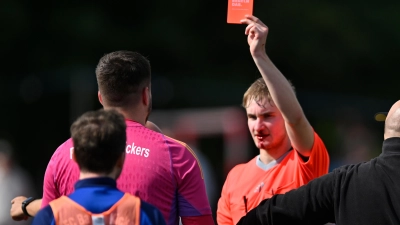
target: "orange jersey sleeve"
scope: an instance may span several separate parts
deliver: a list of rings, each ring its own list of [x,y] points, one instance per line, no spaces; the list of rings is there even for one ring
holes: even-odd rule
[[[329,155],[327,149],[322,140],[316,132],[314,132],[314,143],[311,152],[310,156],[309,156],[307,161],[299,160],[300,167],[303,171],[303,175],[307,181],[307,182],[310,180],[328,173],[330,160]],[[297,157],[301,157],[297,150],[295,153]]]

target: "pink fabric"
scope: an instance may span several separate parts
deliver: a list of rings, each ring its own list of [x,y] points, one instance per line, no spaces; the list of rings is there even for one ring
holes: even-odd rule
[[[151,130],[134,121],[126,120],[127,128],[127,134],[126,157],[123,171],[117,181],[118,188],[125,192],[138,196],[143,200],[155,206],[162,212],[167,224],[175,225],[179,223],[179,216],[186,217],[200,217],[206,215],[211,216],[211,210],[207,198],[204,182],[200,165],[194,153],[186,144],[173,139],[162,134]],[[79,169],[76,163],[71,159],[71,152],[73,148],[72,140],[70,138],[56,150],[47,166],[44,181],[42,207],[47,206],[49,202],[61,196],[70,194],[73,190],[75,182],[79,179]]]
[[[214,224],[214,222],[212,216],[210,215],[211,216],[206,216],[188,217],[182,217],[182,223],[186,225],[210,225]]]

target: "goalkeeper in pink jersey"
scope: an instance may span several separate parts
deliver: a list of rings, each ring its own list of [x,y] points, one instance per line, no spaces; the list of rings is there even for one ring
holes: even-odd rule
[[[105,55],[100,60],[96,69],[96,74],[99,91],[98,98],[104,109],[115,109],[125,117],[127,137],[125,164],[116,186],[121,190],[137,196],[158,208],[162,213],[167,225],[178,225],[180,216],[184,225],[214,225],[211,209],[208,201],[201,167],[194,152],[184,143],[149,129],[145,126],[152,107],[151,82],[151,71],[149,61],[139,53],[127,51],[117,51]],[[79,178],[79,167],[71,158],[73,147],[72,141],[69,139],[60,145],[51,158],[46,170],[44,181],[42,200],[33,200],[33,198],[17,197],[12,201],[11,216],[17,221],[36,214],[40,207],[45,207],[51,201],[61,196],[70,194],[73,190],[73,185]]]

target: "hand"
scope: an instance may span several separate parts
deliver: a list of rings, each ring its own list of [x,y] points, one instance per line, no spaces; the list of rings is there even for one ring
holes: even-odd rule
[[[13,220],[17,221],[26,220],[28,219],[28,216],[25,215],[22,210],[22,202],[28,198],[24,196],[17,196],[19,197],[15,197],[11,202],[10,216],[11,216]]]
[[[245,30],[245,34],[249,37],[247,38],[250,49],[251,54],[254,56],[258,54],[266,54],[265,51],[265,46],[268,33],[268,27],[260,20],[257,17],[249,15],[245,15],[245,19],[241,20],[242,25],[243,24],[247,24],[248,25]]]

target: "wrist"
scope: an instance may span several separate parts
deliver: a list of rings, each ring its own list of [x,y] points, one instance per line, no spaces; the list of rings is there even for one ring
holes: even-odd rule
[[[25,216],[32,217],[29,213],[28,214],[27,207],[28,205],[35,200],[37,200],[33,197],[29,197],[23,201],[21,207],[23,212]]]
[[[251,54],[253,58],[268,58],[268,57],[265,50],[259,49],[261,50],[255,50],[251,51]]]
[[[252,52],[251,55],[254,61],[257,65],[260,63],[266,62],[270,62],[270,60],[268,56],[265,52]]]

